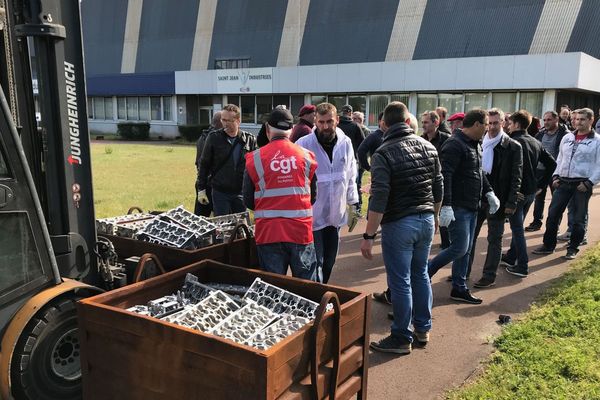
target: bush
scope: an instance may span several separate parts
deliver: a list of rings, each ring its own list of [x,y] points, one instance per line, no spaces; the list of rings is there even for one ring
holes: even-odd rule
[[[133,122],[123,122],[117,124],[117,131],[119,136],[126,140],[137,140],[141,141],[150,139],[149,138],[150,123],[146,122],[135,123]]]
[[[179,132],[184,139],[189,142],[196,142],[204,129],[208,128],[208,125],[179,125],[178,128]]]

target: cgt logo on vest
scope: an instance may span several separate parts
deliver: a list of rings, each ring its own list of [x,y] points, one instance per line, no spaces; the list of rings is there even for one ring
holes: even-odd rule
[[[274,172],[280,172],[284,174],[289,174],[292,169],[298,169],[296,162],[296,156],[287,157],[284,155],[282,155],[279,150],[272,159],[269,165],[270,169]]]

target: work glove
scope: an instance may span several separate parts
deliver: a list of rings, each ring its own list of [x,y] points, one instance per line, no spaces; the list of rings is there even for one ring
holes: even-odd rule
[[[485,194],[488,201],[489,207],[489,214],[494,214],[499,210],[500,206],[500,202],[498,198],[496,196],[493,191],[491,191]]]
[[[455,220],[453,209],[451,206],[442,206],[439,217],[439,226],[444,227],[448,227],[452,221],[456,221]]]
[[[349,232],[352,232],[355,227],[357,224],[360,216],[356,205],[349,205],[348,208],[348,218],[347,223]]]
[[[207,205],[209,204],[209,200],[205,190],[199,190],[197,194],[198,198],[198,202],[203,205]]]

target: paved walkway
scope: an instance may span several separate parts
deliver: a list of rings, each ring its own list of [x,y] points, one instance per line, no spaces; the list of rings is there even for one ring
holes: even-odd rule
[[[475,289],[474,293],[484,300],[483,305],[472,305],[456,303],[449,299],[451,284],[445,280],[451,271],[449,266],[439,271],[433,279],[434,302],[431,341],[427,347],[414,349],[410,356],[395,356],[372,352],[370,356],[369,385],[369,399],[442,399],[447,390],[461,385],[481,369],[481,364],[493,350],[493,340],[502,330],[496,322],[499,314],[509,314],[514,318],[527,309],[538,294],[568,269],[570,263],[561,258],[565,252],[560,241],[556,253],[546,256],[531,255],[531,251],[542,243],[543,230],[526,234],[528,248],[530,252],[530,275],[523,280],[508,274],[500,266],[496,286],[486,289]],[[358,289],[365,292],[382,291],[387,287],[379,239],[377,239],[372,262],[361,257],[360,243],[366,222],[362,221],[350,235],[346,230],[342,235],[340,253],[330,283]],[[389,334],[390,321],[386,318],[390,306],[372,302],[371,340],[376,341]],[[591,200],[588,238],[591,246],[600,240],[600,193],[597,189]],[[480,278],[486,249],[486,226],[484,225],[478,243],[470,284]],[[439,250],[439,235],[435,237],[432,251],[435,255]],[[510,230],[507,224],[504,245],[506,250],[510,241]],[[531,210],[525,225],[531,221]]]

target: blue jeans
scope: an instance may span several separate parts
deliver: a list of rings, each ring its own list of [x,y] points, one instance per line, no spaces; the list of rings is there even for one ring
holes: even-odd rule
[[[412,342],[411,322],[417,332],[427,332],[431,329],[432,291],[427,269],[427,263],[434,232],[434,219],[432,213],[423,213],[408,216],[382,225],[382,247],[388,285],[391,291],[391,296],[394,318],[391,328],[392,335],[403,341]]]
[[[287,275],[288,266],[291,267],[292,275],[298,278],[316,281],[317,277],[317,267],[315,248],[314,243],[304,244],[300,244],[284,242],[270,243],[257,245],[257,251],[260,264],[265,271],[271,272],[283,275]]]
[[[573,211],[571,237],[568,245],[568,249],[577,251],[580,244],[584,237],[588,210],[589,200],[593,191],[581,192],[577,190],[578,182],[561,182],[558,188],[554,191],[548,213],[543,241],[545,247],[551,249],[555,249],[557,240],[557,235],[560,219],[568,205],[571,204]]]
[[[339,245],[339,228],[333,226],[329,226],[313,232],[314,238],[314,242],[316,253],[317,265],[318,281],[324,283],[328,282],[337,257]]]
[[[515,264],[519,269],[528,270],[528,261],[527,246],[524,231],[524,220],[529,207],[530,207],[535,198],[535,194],[526,195],[523,201],[518,202],[514,213],[509,218],[510,227],[512,232],[512,236],[510,248],[506,254],[506,260],[511,264]]]
[[[477,211],[473,211],[459,207],[453,207],[454,213],[455,221],[451,222],[448,228],[450,239],[450,246],[442,251],[435,257],[429,261],[428,270],[431,277],[441,268],[452,261],[452,282],[453,288],[462,291],[467,290],[466,281],[466,276],[477,219]]]
[[[212,190],[213,210],[215,216],[219,216],[242,212],[247,211],[243,201],[243,197],[241,193],[236,194],[232,194],[221,192],[213,188]]]

